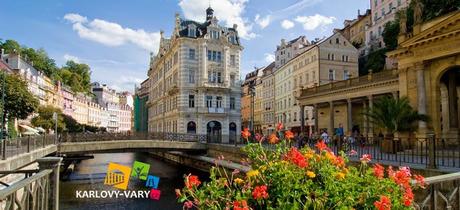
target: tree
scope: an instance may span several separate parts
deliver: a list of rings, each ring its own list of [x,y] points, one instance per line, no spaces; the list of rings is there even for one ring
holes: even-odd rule
[[[63,115],[63,119],[66,129],[67,132],[71,133],[82,132],[83,130],[83,126],[79,123],[72,117],[68,115]]]
[[[6,119],[10,119],[11,120],[17,118],[22,119],[26,119],[31,113],[35,112],[37,108],[39,103],[37,99],[30,93],[27,87],[27,83],[18,76],[14,75],[5,74],[4,72],[0,72],[0,83],[3,78],[5,79],[5,90],[2,90],[3,86],[0,84],[0,93],[4,91],[5,95],[5,101],[3,113],[3,120],[2,124],[4,127]]]
[[[60,78],[64,84],[70,86],[71,90],[75,92],[79,92],[90,93],[91,91],[91,87],[90,68],[87,64],[83,64],[77,63],[73,61],[67,61],[66,65],[62,67],[58,74]]]
[[[398,132],[402,132],[413,131],[416,129],[416,123],[419,121],[428,121],[428,116],[420,114],[410,106],[408,98],[404,97],[399,99],[395,99],[392,97],[384,97],[374,103],[373,108],[364,113],[376,126],[386,129],[386,135],[392,137],[394,133]]]
[[[23,47],[21,51],[22,55],[27,58],[30,62],[32,62],[34,67],[44,72],[46,76],[51,77],[49,78],[54,78],[54,77],[58,70],[58,68],[56,65],[54,60],[50,58],[49,57],[46,51],[42,48],[36,50],[32,48]]]
[[[34,117],[31,122],[33,123],[31,124],[37,127],[41,127],[46,130],[48,134],[50,130],[54,130],[55,128],[55,121],[53,118],[53,114],[56,113],[58,118],[57,121],[58,132],[62,132],[65,128],[64,119],[61,109],[49,105],[45,106],[40,106],[38,109],[38,116]]]
[[[19,53],[21,50],[22,49],[20,45],[17,41],[13,40],[7,40],[5,41],[0,43],[0,48],[5,50],[5,53],[11,53],[15,51]]]
[[[365,67],[366,71],[367,71],[372,69],[374,73],[378,72],[384,69],[386,60],[386,54],[384,54],[388,51],[384,48],[372,52],[368,54],[366,65],[365,63]]]
[[[400,30],[400,25],[398,20],[394,20],[396,21],[390,21],[385,24],[383,33],[382,34],[383,39],[385,43],[386,48],[390,51],[396,49],[398,45],[398,37]]]

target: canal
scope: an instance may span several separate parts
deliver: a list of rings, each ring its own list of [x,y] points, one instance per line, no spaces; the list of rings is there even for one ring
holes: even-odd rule
[[[93,159],[83,160],[75,166],[73,171],[66,180],[61,180],[60,185],[60,209],[73,210],[103,210],[134,209],[139,210],[148,209],[169,210],[182,209],[182,204],[177,203],[176,197],[174,189],[184,187],[183,178],[184,174],[197,174],[204,179],[207,174],[187,167],[171,164],[154,158],[147,153],[112,153],[110,154],[95,154]],[[116,189],[111,186],[104,185],[104,180],[109,162],[113,162],[131,167],[134,161],[139,161],[150,164],[149,174],[160,177],[157,189],[161,191],[161,195],[159,200],[155,200],[139,198],[93,198],[77,198],[77,192],[90,191],[112,191]],[[145,181],[129,180],[128,190],[149,190],[145,185]]]

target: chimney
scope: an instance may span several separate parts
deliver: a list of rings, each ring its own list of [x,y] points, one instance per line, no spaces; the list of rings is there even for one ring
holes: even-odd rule
[[[285,39],[281,39],[281,45],[285,45]]]
[[[6,51],[2,48],[1,50],[0,57],[1,58],[2,58],[5,52]]]
[[[360,9],[358,9],[358,18],[360,15]]]

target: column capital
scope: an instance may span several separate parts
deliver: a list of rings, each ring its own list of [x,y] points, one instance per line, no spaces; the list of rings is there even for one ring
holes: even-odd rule
[[[424,69],[424,63],[422,62],[415,62],[413,66],[416,71],[423,71]]]

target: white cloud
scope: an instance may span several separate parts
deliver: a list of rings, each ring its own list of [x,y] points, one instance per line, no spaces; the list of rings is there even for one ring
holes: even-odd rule
[[[119,24],[103,20],[97,19],[88,22],[87,18],[78,14],[70,13],[64,16],[64,18],[73,24],[73,30],[77,31],[78,34],[81,38],[93,41],[109,46],[120,46],[126,44],[133,44],[143,49],[150,51],[157,52],[160,38],[160,32],[152,32],[154,33],[147,32],[142,29],[133,29],[125,27],[125,28],[120,25]]]
[[[282,28],[286,29],[290,29],[290,28],[294,27],[294,22],[293,22],[289,20],[283,20],[281,23]]]
[[[323,16],[319,14],[315,14],[317,15],[309,16],[297,16],[295,19],[295,21],[302,24],[304,29],[307,30],[314,30],[318,28],[319,27],[324,27],[333,23],[336,19],[337,18],[330,16],[332,17]]]
[[[268,15],[263,18],[262,19],[258,13],[255,17],[254,23],[255,22],[263,29],[269,25],[271,21],[271,17],[272,16]]]
[[[66,53],[63,57],[65,61],[70,61],[70,60],[75,62],[77,63],[81,63],[81,61],[78,57],[71,55],[67,54]]]
[[[211,6],[214,10],[214,14],[218,20],[223,21],[227,27],[232,27],[234,23],[238,25],[237,29],[240,37],[244,39],[251,39],[257,36],[252,30],[253,25],[245,18],[243,16],[244,11],[248,0],[213,0]],[[206,16],[205,10],[209,7],[209,2],[202,0],[180,0],[179,4],[184,14],[185,18],[203,22]]]
[[[270,63],[275,61],[275,55],[274,55],[270,53],[266,53],[264,54],[265,56],[265,61],[266,63]]]

